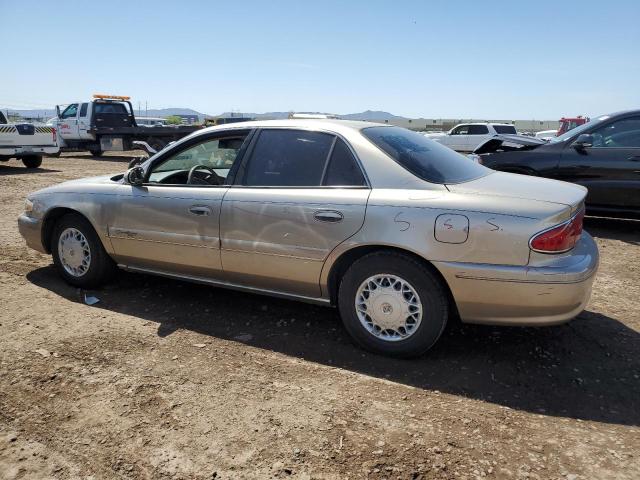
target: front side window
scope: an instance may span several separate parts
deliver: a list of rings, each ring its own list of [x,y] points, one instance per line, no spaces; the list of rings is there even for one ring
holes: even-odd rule
[[[246,169],[242,185],[255,186],[312,187],[321,185],[325,165],[335,137],[329,134],[302,130],[266,129],[260,132]]]
[[[154,165],[149,176],[149,182],[174,185],[194,184],[201,185],[225,185],[228,174],[249,132],[240,132],[231,136],[213,139],[209,139],[170,155],[165,159]]]
[[[640,117],[633,117],[613,122],[607,125],[597,129],[592,132],[593,140],[593,147],[610,148],[640,148]]]
[[[468,134],[471,135],[481,135],[488,134],[488,127],[485,125],[470,125],[469,127]]]
[[[466,182],[489,174],[491,170],[477,163],[447,147],[429,139],[422,135],[399,127],[380,126],[364,128],[361,132],[369,140],[400,165],[419,178],[432,183],[449,184]]]
[[[453,130],[450,135],[465,135],[469,134],[469,126],[467,125],[462,125],[464,126],[459,126],[453,129]]]
[[[62,119],[71,118],[75,118],[77,114],[78,109],[78,105],[76,104],[71,104],[63,111],[60,117]]]

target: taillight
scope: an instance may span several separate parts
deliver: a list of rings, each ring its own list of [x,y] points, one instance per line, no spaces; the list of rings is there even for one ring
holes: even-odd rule
[[[573,248],[581,236],[583,224],[584,210],[582,210],[568,221],[564,223],[535,235],[530,241],[529,244],[532,250],[543,253],[560,253],[565,252]]]
[[[56,129],[54,128],[52,128],[52,141],[55,143],[57,139],[56,136]]]

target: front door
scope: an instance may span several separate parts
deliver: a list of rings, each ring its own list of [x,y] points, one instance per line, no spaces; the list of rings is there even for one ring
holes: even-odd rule
[[[564,150],[558,166],[558,178],[576,182],[588,188],[587,203],[595,207],[640,209],[640,117],[627,117],[599,127],[590,132],[593,138],[593,143],[591,147],[576,149],[568,145]]]
[[[226,132],[195,139],[181,147],[169,150],[151,165],[147,174],[147,182],[142,186],[122,185],[119,189],[118,199],[109,213],[109,236],[118,262],[126,265],[158,271],[186,275],[220,277],[221,272],[219,222],[222,199],[228,187],[226,178],[249,132],[244,130],[233,133]]]
[[[58,132],[61,138],[66,141],[79,139],[78,121],[79,105],[74,103],[69,105],[62,111],[58,120]]]
[[[319,282],[322,266],[329,253],[339,244],[357,232],[363,224],[367,200],[370,191],[359,165],[347,143],[333,134],[312,131],[284,129],[265,129],[258,132],[254,145],[250,149],[249,157],[240,169],[237,182],[227,193],[222,204],[221,229],[222,264],[226,280],[256,288],[283,292],[316,298],[321,295]]]

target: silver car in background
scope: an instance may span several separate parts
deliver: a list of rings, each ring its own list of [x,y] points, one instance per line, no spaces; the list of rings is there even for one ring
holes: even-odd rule
[[[492,171],[419,134],[393,126],[334,120],[297,119],[239,123],[204,129],[182,139],[124,174],[65,182],[29,195],[18,226],[29,247],[51,254],[61,276],[72,285],[90,289],[105,282],[119,268],[328,305],[337,306],[347,331],[363,348],[388,355],[411,356],[425,352],[437,341],[450,317],[459,316],[463,322],[512,325],[548,325],[567,321],[581,312],[589,298],[599,255],[592,237],[581,229],[586,189],[568,183]]]

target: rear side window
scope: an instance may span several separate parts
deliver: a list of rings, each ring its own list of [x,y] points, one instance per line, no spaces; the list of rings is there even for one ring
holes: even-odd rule
[[[324,178],[323,185],[330,186],[365,186],[366,184],[363,174],[355,158],[343,140],[337,138]]]
[[[381,126],[361,129],[362,134],[399,164],[416,176],[428,182],[441,184],[466,182],[490,174],[491,170],[452,150],[417,133],[402,128]]]
[[[469,128],[468,134],[471,135],[479,135],[488,134],[488,127],[485,125],[470,125]]]
[[[502,134],[517,134],[517,132],[515,126],[505,125],[493,125],[494,128],[497,133]]]
[[[80,113],[80,117],[86,117],[87,113],[87,108],[88,104],[87,103],[83,103],[81,104]]]
[[[326,162],[334,139],[333,135],[311,131],[275,129],[271,130],[265,129],[260,132],[246,169],[243,185],[252,186],[320,186]]]

